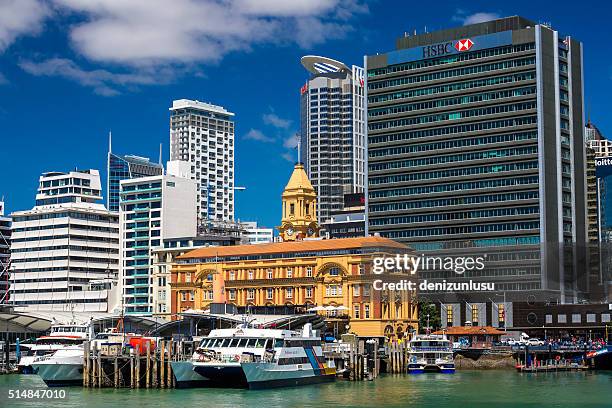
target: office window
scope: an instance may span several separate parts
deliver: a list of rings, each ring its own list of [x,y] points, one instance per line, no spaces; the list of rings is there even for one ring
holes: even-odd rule
[[[601,322],[604,323],[609,323],[611,319],[609,318],[611,317],[610,313],[602,313],[601,316]]]
[[[185,282],[189,283],[190,281],[191,283],[191,275],[190,273],[186,273],[185,276]]]
[[[190,301],[194,301],[194,291],[190,291],[189,293],[189,297]]]
[[[273,288],[267,288],[267,289],[266,293],[267,291],[266,298],[268,299],[272,299],[273,297]]]
[[[236,279],[236,275],[235,271],[230,271],[229,274],[229,278],[230,280],[234,280]]]
[[[228,294],[229,296],[229,300],[235,300],[236,298],[236,291],[234,289],[230,289]]]
[[[558,324],[559,323],[563,323],[563,324],[567,323],[567,316],[564,314],[559,314],[557,317]]]
[[[273,279],[273,270],[271,269],[267,269],[267,278],[269,279]]]
[[[286,288],[286,298],[293,298],[293,288]]]
[[[547,314],[545,317],[545,323],[548,324],[552,324],[553,320],[552,316],[551,314]]]
[[[472,305],[471,306],[471,319],[473,327],[478,325],[478,305],[474,304]]]
[[[364,317],[365,319],[369,319],[370,317],[370,305],[366,304],[365,306],[364,304]]]
[[[359,319],[360,317],[360,306],[359,304],[355,304],[354,307],[354,318]]]
[[[452,327],[453,323],[453,309],[452,305],[447,305],[446,308],[446,314],[447,326]]]
[[[329,269],[329,275],[332,276],[338,276],[339,274],[339,268],[335,267]]]
[[[581,323],[581,315],[579,314],[572,314],[572,323]]]
[[[504,327],[505,323],[505,305],[503,304],[498,304],[498,319],[500,327]]]
[[[249,270],[248,273],[248,278],[249,280],[253,280],[254,278],[254,272],[253,270]]]
[[[361,275],[365,274],[365,264],[359,264],[358,267],[358,271],[359,275]]]
[[[354,295],[355,297],[360,296],[360,285],[354,285],[353,289]]]
[[[363,287],[363,295],[365,296],[369,296],[370,294],[370,288],[369,284],[364,284]]]
[[[313,275],[313,271],[312,267],[307,267],[306,270],[306,277],[312,277]]]
[[[595,323],[596,321],[596,315],[593,313],[587,313],[586,318],[587,323]]]
[[[287,268],[286,273],[286,277],[288,278],[292,278],[292,268]]]
[[[249,300],[253,300],[255,297],[255,290],[253,289],[247,289],[247,299]]]
[[[290,206],[290,215],[294,215],[295,211],[295,204],[291,203]]]
[[[181,291],[181,299],[182,301],[186,301],[187,299],[187,293],[185,291]]]
[[[306,290],[306,297],[308,298],[312,298],[313,294],[313,288],[311,287],[307,287]]]

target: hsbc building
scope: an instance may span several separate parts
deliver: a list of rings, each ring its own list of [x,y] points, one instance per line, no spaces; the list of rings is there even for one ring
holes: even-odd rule
[[[539,299],[564,303],[582,301],[587,294],[581,274],[586,255],[586,181],[585,170],[582,43],[548,26],[515,16],[466,26],[398,38],[395,50],[365,57],[368,143],[367,223],[368,231],[406,243],[419,252],[461,254],[487,253],[489,261],[485,270],[463,278],[496,283],[497,292],[522,299],[533,294]],[[430,281],[454,278],[446,273],[423,272]],[[481,302],[489,301],[493,295],[487,293]]]

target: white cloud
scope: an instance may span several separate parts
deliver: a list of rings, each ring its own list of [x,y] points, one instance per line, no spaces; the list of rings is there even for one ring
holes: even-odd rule
[[[28,34],[36,34],[40,32],[42,27],[42,21],[49,15],[51,11],[47,4],[38,0],[0,0],[0,52],[4,51],[14,42],[17,37]]]
[[[218,61],[230,51],[245,50],[258,43],[296,43],[301,46],[308,47],[345,34],[350,27],[344,23],[338,24],[336,20],[346,19],[355,14],[368,11],[353,0],[200,0],[174,0],[169,4],[167,0],[52,0],[63,9],[80,17],[81,21],[70,28],[70,39],[76,49],[91,60],[124,64],[131,66],[176,63],[211,62]],[[322,29],[329,32],[318,32]]]
[[[266,124],[282,129],[288,129],[290,126],[292,122],[291,120],[287,119],[280,118],[279,116],[272,112],[273,113],[268,113],[263,115],[263,122]]]
[[[8,79],[0,72],[0,85],[4,85],[9,83]]]
[[[294,153],[290,152],[285,152],[281,154],[281,157],[288,161],[292,163],[296,162],[297,159]]]
[[[274,138],[266,135],[262,132],[260,130],[254,129],[250,129],[248,133],[242,138],[246,140],[251,140],[263,142],[268,143],[272,143],[276,140]]]
[[[71,60],[60,58],[53,58],[38,62],[26,60],[20,61],[19,65],[22,69],[31,74],[37,76],[59,76],[71,80],[84,86],[93,88],[95,93],[104,96],[114,96],[120,93],[116,86],[143,85],[149,85],[166,81],[172,74],[164,71],[156,72],[143,72],[113,73],[103,69],[87,70],[83,69]]]
[[[500,14],[495,12],[478,12],[470,14],[467,14],[465,10],[457,9],[455,14],[452,18],[453,21],[458,21],[465,25],[474,24],[483,22],[490,21],[500,18]]]
[[[299,140],[298,134],[294,132],[288,137],[284,139],[283,145],[285,148],[292,149],[296,148],[298,146]]]

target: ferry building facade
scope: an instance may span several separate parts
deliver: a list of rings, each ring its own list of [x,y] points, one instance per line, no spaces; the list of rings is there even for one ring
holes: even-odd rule
[[[239,307],[284,306],[302,307],[304,311],[312,309],[328,318],[328,330],[335,326],[337,332],[349,332],[364,336],[376,336],[403,337],[414,330],[418,330],[418,319],[414,293],[408,291],[374,290],[373,281],[383,278],[386,283],[408,278],[404,273],[393,273],[385,276],[372,274],[372,257],[390,257],[411,252],[409,248],[390,239],[379,237],[367,237],[340,239],[318,239],[318,225],[316,217],[316,196],[302,165],[297,164],[283,195],[283,217],[279,230],[283,242],[266,244],[200,248],[181,256],[172,268],[171,287],[171,305],[173,314],[188,310],[207,310],[211,303],[229,303]]]

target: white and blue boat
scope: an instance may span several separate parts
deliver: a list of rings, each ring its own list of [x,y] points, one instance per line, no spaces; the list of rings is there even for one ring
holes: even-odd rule
[[[445,373],[455,373],[455,368],[452,344],[444,335],[436,335],[428,334],[426,335],[416,335],[409,343],[409,353],[408,372],[416,374],[429,371]]]
[[[292,386],[317,383],[335,380],[336,372],[333,363],[328,364],[324,358],[320,336],[313,330],[311,324],[306,324],[302,332],[286,330],[240,327],[233,329],[225,329],[213,330],[201,343],[192,360],[194,371],[209,380],[211,386],[261,388]]]

